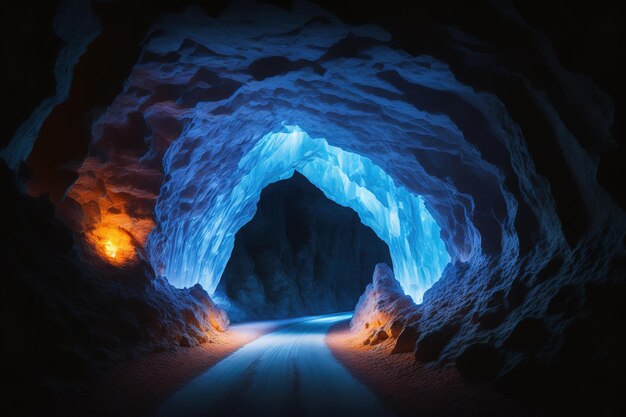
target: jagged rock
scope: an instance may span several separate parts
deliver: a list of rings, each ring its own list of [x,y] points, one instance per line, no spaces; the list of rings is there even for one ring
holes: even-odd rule
[[[228,318],[201,287],[177,290],[162,277],[156,277],[150,265],[142,261],[120,268],[105,262],[74,238],[70,230],[57,219],[49,201],[44,198],[37,199],[21,194],[12,182],[4,164],[0,163],[0,186],[6,199],[3,207],[7,216],[2,218],[3,249],[0,253],[0,260],[11,279],[6,280],[2,301],[7,314],[3,318],[3,329],[16,336],[16,342],[5,346],[5,353],[12,358],[5,370],[11,377],[15,389],[21,392],[24,387],[56,385],[62,387],[91,376],[112,362],[127,359],[139,353],[161,350],[165,347],[194,346],[228,327]],[[39,323],[35,331],[30,331],[31,323]],[[14,244],[5,247],[6,240]]]
[[[419,328],[415,325],[409,325],[404,328],[397,338],[397,339],[391,353],[393,354],[402,353],[409,353],[415,351],[415,346],[420,335]]]
[[[377,328],[383,328],[390,327],[395,320],[413,312],[414,305],[410,297],[405,295],[399,283],[395,278],[391,269],[385,264],[376,264],[373,276],[373,282],[369,284],[355,307],[355,311],[350,324],[353,330],[359,330],[372,327]]]
[[[225,331],[230,326],[230,321],[226,312],[212,301],[207,292],[203,289],[201,285],[197,284],[189,289],[189,293],[199,304],[198,308],[195,308],[195,315],[203,318],[205,323],[207,322],[210,324],[211,328],[219,332]],[[194,321],[197,323],[197,317]],[[195,325],[202,328],[197,324]]]
[[[416,360],[423,362],[428,362],[437,360],[443,350],[459,329],[459,324],[449,324],[436,331],[425,334],[419,339],[414,353]]]
[[[390,338],[387,332],[383,329],[379,329],[377,330],[376,330],[371,338],[370,343],[370,345],[376,345]]]
[[[403,320],[399,320],[397,319],[392,322],[392,323],[389,329],[390,331],[390,337],[394,338],[398,338],[399,336],[404,330],[406,326]]]
[[[504,300],[504,293],[503,289],[498,291],[494,292],[490,298],[487,304],[487,308],[496,308],[504,305],[505,301]]]
[[[502,358],[504,374],[521,392],[550,376],[551,387],[566,386],[567,403],[576,404],[571,393],[584,392],[610,410],[611,394],[622,386],[594,388],[624,364],[622,328],[625,268],[614,260],[624,259],[624,167],[622,73],[614,67],[623,53],[617,36],[623,20],[612,6],[571,7],[543,2],[480,2],[479,6],[443,1],[420,10],[420,24],[405,14],[380,13],[380,7],[363,4],[354,20],[374,23],[384,15],[386,30],[351,26],[335,18],[327,9],[342,8],[338,2],[325,2],[325,9],[305,8],[297,13],[262,6],[253,22],[231,10],[209,16],[196,9],[166,13],[137,13],[141,19],[110,19],[98,41],[83,51],[85,37],[71,27],[70,42],[60,45],[50,23],[56,4],[36,12],[38,25],[24,25],[22,19],[7,19],[9,51],[20,51],[15,63],[41,61],[48,70],[20,71],[29,65],[16,65],[7,81],[18,97],[8,97],[16,117],[9,116],[3,145],[28,115],[24,102],[33,107],[34,119],[23,125],[30,138],[44,125],[27,164],[38,179],[25,187],[38,194],[64,195],[68,184],[79,197],[61,210],[72,225],[86,227],[115,216],[138,242],[154,229],[150,268],[162,276],[165,260],[186,244],[187,215],[195,216],[218,177],[229,178],[230,170],[262,134],[282,129],[281,122],[297,123],[314,137],[365,156],[386,171],[400,186],[423,196],[439,225],[453,262],[418,306],[391,307],[395,302],[367,305],[374,314],[354,326],[374,328],[401,318],[407,325],[418,323],[425,341],[446,325],[463,325],[437,357],[442,361],[452,361],[477,340],[489,340],[514,352]],[[140,269],[114,272],[86,253],[73,254],[71,233],[57,226],[42,201],[12,207],[10,191],[4,203],[2,265],[8,265],[4,304],[23,323],[43,323],[36,330],[47,346],[77,344],[87,359],[97,345],[101,356],[119,357],[125,348],[177,339],[192,326],[219,328],[194,315],[202,304]],[[21,345],[34,350],[45,364],[54,362],[56,349],[41,350],[25,328],[8,319],[9,354],[19,358]],[[1,153],[14,165],[31,148],[18,133]],[[28,369],[16,370],[16,385],[43,369],[24,361]],[[55,92],[73,91],[67,101],[34,102]],[[538,325],[521,324],[548,312],[567,315],[567,321],[552,315]],[[559,290],[569,285],[578,287],[579,304]],[[90,2],[63,2],[65,13]],[[42,29],[45,36],[23,36],[30,26]],[[36,60],[23,39],[37,39]],[[188,19],[204,29],[205,37],[183,23]],[[54,108],[51,118],[43,120],[40,110]],[[538,356],[540,365],[515,360]],[[194,313],[186,319],[181,313],[186,307]],[[276,20],[290,29],[276,30]],[[64,310],[69,298],[78,303]],[[75,68],[73,60],[85,53]],[[55,75],[64,82],[55,86]],[[45,178],[50,171],[59,178]],[[108,9],[102,1],[96,9]],[[44,85],[44,91],[29,90]]]

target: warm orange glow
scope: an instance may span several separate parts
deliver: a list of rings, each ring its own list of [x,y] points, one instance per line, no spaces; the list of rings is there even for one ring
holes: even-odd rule
[[[104,246],[104,250],[107,256],[113,259],[115,259],[117,254],[118,249],[119,249],[117,245],[111,242],[111,240],[107,240]]]
[[[69,221],[75,224],[80,222],[80,232],[84,233],[86,241],[101,258],[114,265],[121,265],[137,260],[137,250],[142,251],[145,246],[148,234],[154,229],[153,208],[158,194],[141,188],[134,188],[132,184],[126,182],[128,178],[119,179],[127,173],[126,169],[120,170],[118,164],[125,165],[129,161],[110,159],[104,162],[97,158],[87,157],[79,170],[79,177],[67,193],[68,207],[74,207],[67,211]],[[161,174],[138,166],[133,172],[140,178],[158,178]],[[80,214],[76,214],[75,205],[71,204],[72,200],[82,208]]]
[[[218,330],[216,331],[222,332],[226,331],[226,327],[223,322],[217,319],[216,318],[214,314],[210,314],[209,321],[213,329]]]
[[[86,235],[88,240],[100,256],[111,263],[118,265],[122,265],[135,260],[136,256],[135,247],[128,233],[119,227],[103,225],[99,225]]]

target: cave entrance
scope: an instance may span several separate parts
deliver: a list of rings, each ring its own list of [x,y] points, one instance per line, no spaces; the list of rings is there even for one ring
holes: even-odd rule
[[[331,201],[302,175],[296,172],[291,178],[271,184],[263,189],[254,218],[236,233],[234,248],[222,276],[214,297],[215,301],[227,310],[231,321],[238,322],[259,319],[273,319],[348,311],[352,310],[371,279],[375,264],[382,262],[392,265],[388,246],[368,227],[362,224],[356,212]]]
[[[235,164],[223,160],[211,175],[200,201],[197,197],[193,208],[187,209],[184,216],[169,215],[165,220],[172,224],[159,224],[160,228],[166,227],[174,233],[168,234],[166,244],[151,245],[150,257],[172,284],[178,287],[187,287],[200,283],[212,296],[215,292],[234,246],[235,234],[253,218],[262,190],[270,184],[291,177],[296,170],[305,177],[329,199],[356,212],[363,224],[371,228],[379,238],[388,245],[395,275],[405,291],[417,303],[421,302],[425,291],[439,279],[450,258],[440,234],[440,227],[426,208],[422,197],[415,195],[402,186],[397,186],[392,178],[366,157],[331,146],[324,138],[313,138],[296,126],[285,126],[283,131],[266,134]],[[174,213],[182,210],[169,208]],[[157,210],[163,210],[160,202]]]

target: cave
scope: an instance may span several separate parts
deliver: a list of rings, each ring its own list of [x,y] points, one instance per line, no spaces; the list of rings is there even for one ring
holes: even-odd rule
[[[197,416],[392,415],[501,416],[622,415],[626,410],[623,394],[626,255],[626,179],[624,156],[623,12],[609,1],[590,4],[444,0],[407,7],[400,2],[352,5],[322,0],[260,1],[107,2],[60,0],[41,7],[29,1],[5,5],[3,32],[8,103],[0,143],[0,180],[2,192],[3,338],[9,406],[15,416]]]
[[[372,230],[362,224],[355,211],[332,202],[302,175],[296,172],[291,178],[271,184],[263,190],[253,219],[237,232],[234,247],[213,298],[227,311],[231,322],[238,322],[265,319],[276,319],[351,311],[370,281],[376,263],[392,264],[388,247]]]

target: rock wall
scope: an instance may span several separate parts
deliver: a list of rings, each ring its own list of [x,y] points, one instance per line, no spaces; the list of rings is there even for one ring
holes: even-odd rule
[[[476,381],[492,381],[500,391],[536,406],[548,407],[550,414],[559,415],[602,412],[606,415],[621,415],[624,404],[621,394],[624,384],[620,377],[624,371],[626,363],[621,353],[626,346],[626,339],[620,330],[626,319],[626,309],[622,300],[625,294],[626,256],[610,258],[611,250],[606,247],[604,257],[606,269],[599,271],[596,262],[579,265],[581,255],[552,262],[543,270],[510,280],[493,263],[473,270],[466,265],[454,265],[448,273],[457,279],[440,281],[428,292],[424,304],[416,305],[407,300],[392,272],[386,265],[377,265],[372,281],[357,304],[351,326],[368,347],[382,343],[393,343],[393,353],[414,352],[415,360],[428,363],[453,363],[465,378]],[[587,276],[571,275],[573,270]]]
[[[102,2],[94,9],[103,23],[102,32],[77,65],[67,106],[57,106],[41,129],[29,158],[37,195],[49,192],[72,229],[88,239],[104,218],[142,253],[147,239],[151,265],[160,276],[181,254],[194,262],[211,252],[185,249],[188,233],[204,234],[211,224],[202,224],[202,207],[211,204],[217,188],[232,185],[234,167],[263,134],[282,129],[282,122],[296,123],[314,137],[326,137],[331,145],[367,156],[404,187],[423,196],[437,220],[453,261],[419,306],[394,312],[384,330],[389,338],[410,325],[403,349],[415,342],[416,359],[440,364],[455,363],[467,377],[492,379],[504,390],[525,398],[554,399],[560,409],[619,416],[621,384],[609,384],[609,377],[623,374],[623,310],[626,244],[624,169],[624,88],[619,62],[623,15],[607,1],[581,8],[565,3],[448,0],[424,3],[412,11],[399,2],[348,7],[336,2],[319,1],[324,7],[297,2],[286,7],[253,4],[169,10],[154,20],[140,6],[133,12]],[[59,233],[47,237],[29,229],[31,218],[16,224],[31,232],[12,231],[4,252],[23,251],[29,260],[16,265],[16,273],[28,275],[38,258],[48,266],[48,250],[70,250]],[[52,93],[52,76],[35,73],[40,90],[9,101],[24,121],[25,106]],[[48,69],[61,49],[48,26],[42,25],[40,46]],[[2,139],[4,158],[15,162],[25,157],[20,135]],[[122,63],[110,85],[101,82],[112,74],[94,71],[109,62]],[[43,267],[31,276],[36,287],[52,283]],[[38,173],[38,162],[54,151],[58,156]],[[31,85],[28,73],[18,70],[17,84]],[[101,96],[84,87],[104,86]],[[30,246],[42,241],[43,256]],[[23,197],[12,190],[8,197],[22,201]],[[97,264],[97,258],[85,257],[86,265]],[[23,120],[7,125],[14,131]],[[80,63],[92,62],[84,73]],[[8,243],[26,237],[19,246]]]
[[[214,338],[228,327],[229,321],[224,311],[215,305],[205,291],[199,286],[184,290],[174,288],[162,278],[157,278],[149,265],[141,259],[120,268],[103,261],[79,240],[75,241],[72,231],[57,219],[54,207],[46,198],[35,198],[23,195],[14,185],[15,179],[4,164],[0,164],[0,185],[2,190],[4,214],[0,220],[0,262],[3,266],[2,319],[4,375],[10,383],[7,387],[8,406],[19,415],[47,415],[60,399],[66,400],[83,387],[86,381],[102,372],[112,363],[132,358],[141,354],[183,346],[193,346]]]
[[[262,192],[255,217],[236,234],[235,247],[222,277],[216,296],[225,297],[224,304],[231,320],[236,321],[310,315],[352,310],[358,298],[371,278],[376,262],[390,262],[389,249],[371,230],[362,225],[356,213],[329,200],[300,174],[296,173],[292,178],[270,185]]]

